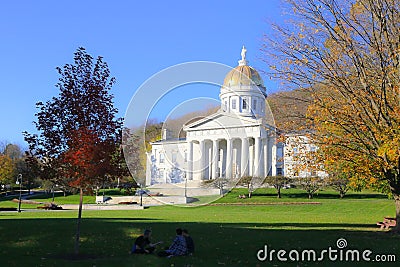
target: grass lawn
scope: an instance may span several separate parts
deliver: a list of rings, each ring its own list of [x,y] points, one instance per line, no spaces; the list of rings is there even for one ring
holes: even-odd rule
[[[292,189],[283,191],[282,199],[276,199],[272,189],[259,189],[251,199],[237,199],[238,193],[245,193],[245,189],[236,189],[231,193],[217,201],[221,206],[207,206],[188,208],[172,206],[151,207],[144,210],[118,211],[103,211],[87,210],[83,211],[81,250],[82,258],[78,260],[71,259],[76,223],[77,211],[46,211],[0,212],[0,250],[2,261],[1,266],[187,266],[355,266],[399,266],[400,254],[400,237],[379,230],[375,223],[387,215],[394,215],[394,202],[381,195],[368,192],[350,194],[343,199],[338,199],[334,192],[324,191],[310,201],[300,190]],[[358,262],[331,262],[326,260],[318,263],[310,262],[290,262],[284,263],[277,260],[261,262],[256,259],[257,251],[268,245],[268,249],[283,249],[292,250],[313,249],[320,251],[329,247],[336,249],[336,241],[340,238],[345,238],[348,244],[347,248],[362,250],[369,249],[373,251],[372,258],[377,254],[396,254],[397,263]],[[175,227],[187,228],[195,240],[196,252],[193,256],[166,259],[151,255],[128,255],[129,250],[135,238],[146,228],[152,228],[154,241],[163,240],[167,246],[174,236]],[[70,196],[62,201],[63,197],[56,198],[57,203],[72,203],[76,201],[75,196]],[[232,203],[266,203],[269,205],[250,205],[238,206],[225,204]],[[319,204],[288,204],[288,202],[319,202]],[[2,201],[0,205],[9,207],[17,203]]]

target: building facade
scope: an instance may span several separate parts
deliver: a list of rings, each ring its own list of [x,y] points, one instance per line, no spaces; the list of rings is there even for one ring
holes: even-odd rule
[[[200,181],[221,178],[238,178],[244,176],[264,177],[270,175],[284,175],[283,150],[283,145],[276,142],[276,128],[266,114],[266,99],[267,95],[265,86],[258,72],[252,67],[248,65],[245,48],[243,46],[238,66],[230,71],[226,76],[220,90],[221,107],[217,112],[211,115],[184,125],[183,129],[186,133],[186,139],[174,139],[169,136],[168,129],[163,129],[162,140],[152,143],[152,150],[147,156],[147,162],[146,185],[169,183],[180,183],[186,181]]]
[[[328,173],[325,172],[322,165],[318,162],[317,156],[318,146],[312,142],[306,135],[296,134],[288,134],[285,136],[285,140],[283,152],[283,164],[285,176],[292,178],[319,177],[324,178],[328,176]]]

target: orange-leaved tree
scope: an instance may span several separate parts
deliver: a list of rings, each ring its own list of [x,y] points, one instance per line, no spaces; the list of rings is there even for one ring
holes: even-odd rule
[[[318,144],[327,164],[341,161],[344,172],[349,171],[357,173],[353,177],[358,185],[366,185],[391,192],[395,200],[397,224],[393,231],[400,232],[400,56],[399,42],[400,30],[400,2],[396,0],[377,1],[371,0],[287,0],[293,12],[290,17],[291,23],[286,25],[275,25],[277,36],[266,36],[267,42],[263,49],[268,55],[267,61],[274,76],[283,80],[289,86],[309,91],[312,96],[313,103],[309,108],[308,117],[313,127],[310,137]]]
[[[114,144],[100,139],[96,132],[85,127],[82,127],[71,132],[71,137],[68,143],[68,149],[61,156],[61,161],[64,179],[68,186],[79,189],[80,195],[80,200],[79,202],[77,230],[75,241],[75,251],[78,252],[79,250],[80,226],[83,200],[83,192],[92,190],[94,185],[101,185],[104,179],[104,176],[112,172],[113,168],[111,159],[112,155],[107,152],[114,147]]]

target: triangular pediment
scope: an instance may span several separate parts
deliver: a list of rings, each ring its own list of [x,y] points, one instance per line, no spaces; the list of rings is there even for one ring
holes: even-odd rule
[[[260,125],[260,120],[254,118],[248,117],[239,116],[234,114],[222,112],[218,112],[202,119],[189,124],[184,127],[185,131],[197,130],[214,129],[222,129],[234,127],[244,127],[249,126]]]

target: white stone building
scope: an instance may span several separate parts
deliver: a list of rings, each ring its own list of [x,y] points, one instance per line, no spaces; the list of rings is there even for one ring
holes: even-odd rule
[[[169,183],[179,183],[185,181],[199,181],[213,179],[221,177],[228,178],[238,178],[244,176],[264,177],[268,175],[283,174],[283,145],[276,142],[276,129],[266,113],[266,89],[258,72],[247,63],[245,50],[243,46],[241,59],[238,66],[230,71],[226,76],[220,91],[221,108],[216,113],[185,125],[183,129],[186,133],[186,139],[171,139],[167,129],[163,129],[163,139],[152,143],[152,149],[148,156],[146,180],[146,185]]]
[[[285,137],[285,141],[283,153],[284,157],[283,160],[285,176],[293,178],[316,177],[316,176],[324,178],[329,175],[324,171],[322,165],[316,162],[316,157],[315,153],[317,152],[318,148],[306,135],[296,134],[287,134]]]

